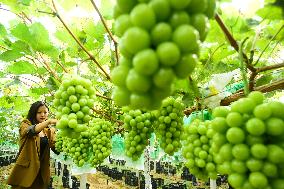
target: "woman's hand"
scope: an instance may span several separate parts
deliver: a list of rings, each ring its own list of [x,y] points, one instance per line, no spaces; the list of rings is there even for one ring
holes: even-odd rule
[[[49,119],[48,121],[48,125],[55,125],[57,123],[57,119]]]
[[[35,133],[37,133],[41,132],[44,128],[48,128],[50,124],[51,125],[55,125],[57,123],[57,119],[49,119],[45,121],[36,125],[35,128]]]

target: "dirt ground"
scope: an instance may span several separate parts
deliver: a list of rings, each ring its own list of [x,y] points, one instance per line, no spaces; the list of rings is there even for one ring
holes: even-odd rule
[[[89,189],[137,189],[140,187],[132,187],[125,184],[123,180],[116,181],[103,174],[102,172],[98,172],[94,174],[88,174],[87,177],[87,181],[90,185]],[[1,167],[0,168],[0,189],[9,189],[9,186],[5,184],[9,174],[14,164],[10,164],[12,165]],[[53,189],[65,189],[62,185],[62,179],[55,175],[54,169],[55,168],[51,167],[51,175],[53,179]],[[160,178],[169,179],[176,182],[182,182],[182,181],[179,176],[170,177],[170,178],[166,175],[151,173],[155,178]],[[210,187],[206,186],[202,185],[196,186],[189,187],[193,189],[196,188],[203,188],[205,189]],[[221,189],[225,189],[229,187],[227,185],[223,185],[219,187],[216,188]],[[78,179],[79,181],[79,177],[77,177]]]
[[[87,183],[91,184],[90,185],[90,189],[136,189],[139,187],[132,187],[125,185],[124,181],[115,181],[111,179],[102,173],[100,172],[95,173],[97,174],[88,174],[87,179]],[[5,184],[7,182],[5,182],[14,164],[12,164],[8,166],[0,167],[0,189],[9,189],[9,186]],[[54,168],[51,168],[51,175],[53,178],[53,184],[52,184],[54,189],[64,189],[64,187],[62,185],[62,181],[59,177],[54,174]]]

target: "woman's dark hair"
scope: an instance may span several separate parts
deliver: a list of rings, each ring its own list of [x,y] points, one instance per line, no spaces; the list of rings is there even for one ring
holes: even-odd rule
[[[28,113],[27,118],[32,124],[32,125],[37,124],[36,116],[37,114],[38,109],[42,106],[44,106],[49,110],[47,106],[44,102],[40,101],[36,101],[38,102],[34,102],[31,106]]]

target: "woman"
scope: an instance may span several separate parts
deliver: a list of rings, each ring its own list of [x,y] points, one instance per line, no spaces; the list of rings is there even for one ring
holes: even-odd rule
[[[49,126],[57,123],[57,119],[48,119],[48,115],[49,111],[48,107],[41,101],[37,101],[31,105],[31,106],[26,119],[22,121],[19,131],[20,135],[20,151],[14,167],[8,179],[8,184],[12,185],[12,189],[47,189],[50,179],[50,147],[54,152],[55,134],[55,128],[50,128]]]

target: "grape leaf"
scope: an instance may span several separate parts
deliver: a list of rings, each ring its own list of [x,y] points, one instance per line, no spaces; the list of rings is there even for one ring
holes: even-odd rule
[[[76,43],[73,38],[69,35],[66,35],[66,33],[63,29],[61,30],[57,30],[55,33],[55,37],[61,41],[68,44],[69,45],[75,46],[74,45],[75,43],[76,45]]]
[[[189,83],[188,79],[182,79],[184,80],[177,79],[176,81],[175,79],[172,90],[175,91],[190,92]]]
[[[40,87],[36,88],[31,88],[30,90],[31,92],[36,94],[39,95],[47,94],[49,91],[50,90],[46,87]]]
[[[65,65],[69,67],[77,66],[78,64],[74,62],[69,61],[71,62],[67,62],[63,65]]]
[[[111,19],[113,14],[113,3],[110,1],[101,1],[101,6],[100,10],[105,19]]]
[[[26,6],[29,6],[31,1],[32,0],[18,0],[18,2]]]
[[[48,72],[44,67],[41,67],[37,69],[37,73],[40,75],[44,75],[49,73]]]
[[[33,38],[30,42],[33,48],[40,51],[43,49],[50,49],[52,45],[50,41],[49,40],[49,34],[45,27],[40,23],[35,23],[30,26],[30,32]]]
[[[7,35],[7,32],[4,25],[0,23],[0,36],[3,37]]]
[[[194,92],[190,91],[190,92],[184,94],[182,98],[183,103],[188,107],[191,106],[195,105],[194,104],[195,97]]]
[[[30,55],[33,53],[30,51],[30,46],[26,43],[20,40],[19,40],[15,41],[15,42],[11,44],[11,48],[19,51],[20,52]]]
[[[50,76],[47,81],[46,87],[51,90],[58,90],[59,86],[60,88],[60,83],[52,76]]]
[[[19,61],[17,62],[16,62],[12,64],[10,64],[7,68],[7,72],[14,74],[18,74],[16,75],[23,74],[35,74],[36,72],[36,67],[28,62],[26,61]]]
[[[261,86],[267,84],[273,80],[273,76],[269,74],[264,75],[266,74],[263,75],[259,78],[256,80],[256,87],[259,86]]]
[[[12,35],[13,35],[19,39],[23,41],[28,43],[33,40],[33,37],[30,32],[28,27],[24,24],[23,23],[19,23],[15,28],[11,29],[11,31]]]
[[[260,9],[256,12],[256,14],[264,19],[274,20],[276,19],[280,19],[278,20],[282,19],[282,11],[280,7],[272,6],[265,6],[264,8]]]
[[[40,53],[41,52],[47,55],[53,59],[54,61],[58,60],[60,52],[57,48],[53,46],[49,46],[49,48],[45,49],[40,49]]]
[[[24,57],[24,54],[17,50],[8,50],[6,51],[1,54],[0,55],[0,60],[8,62],[11,61],[15,60],[22,57],[23,55]]]
[[[267,4],[275,3],[276,0],[266,0],[264,1],[266,5]]]

